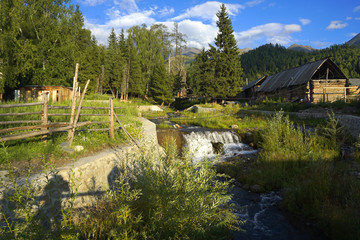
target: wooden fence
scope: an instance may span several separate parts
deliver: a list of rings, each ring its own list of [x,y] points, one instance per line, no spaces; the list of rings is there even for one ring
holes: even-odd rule
[[[358,98],[359,96],[356,91],[358,87],[354,86],[356,87],[323,87],[321,91],[313,94],[315,95],[317,94],[322,96],[318,97],[318,101],[327,102],[333,102],[340,99],[345,101],[346,103],[349,99]]]
[[[85,91],[84,91],[78,107],[76,115],[74,109],[77,104],[71,104],[74,106],[53,106],[48,104],[48,97],[47,93],[43,93],[43,100],[40,102],[16,104],[12,104],[0,105],[0,108],[8,108],[12,109],[42,105],[42,110],[34,112],[22,112],[0,113],[0,117],[17,116],[24,116],[37,115],[41,116],[41,120],[22,120],[0,121],[0,125],[4,125],[33,124],[28,126],[13,126],[9,128],[0,129],[0,134],[11,133],[10,135],[4,135],[0,136],[0,141],[8,141],[28,138],[43,135],[44,137],[55,132],[62,132],[67,131],[69,132],[68,137],[69,145],[71,145],[76,129],[80,127],[93,124],[108,124],[109,128],[85,129],[79,131],[109,131],[110,138],[114,138],[115,127],[114,126],[114,117],[117,120],[121,129],[122,125],[115,111],[117,109],[123,109],[123,107],[114,107],[113,99],[109,97],[109,107],[88,107],[82,106],[83,98],[84,100]],[[80,116],[89,116],[100,117],[109,116],[109,121],[90,121],[78,122]],[[69,122],[53,122],[49,121],[49,117],[53,117],[55,116],[63,116],[70,117]],[[80,110],[104,110],[109,112],[107,113],[81,113]],[[72,111],[67,113],[51,112],[49,114],[49,110],[70,110]],[[29,131],[17,133],[17,131],[33,130],[35,131]]]

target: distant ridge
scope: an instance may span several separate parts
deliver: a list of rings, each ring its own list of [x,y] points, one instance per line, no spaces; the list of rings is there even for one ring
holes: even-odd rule
[[[360,46],[360,33],[358,34],[346,43],[347,44],[351,46]]]
[[[239,55],[241,55],[248,52],[252,50],[251,48],[244,48],[242,49],[238,49]]]
[[[201,52],[201,50],[197,48],[192,48],[193,47],[189,48],[185,48],[182,53],[185,56],[187,56],[191,58],[195,58],[195,56]]]
[[[315,51],[319,50],[311,47],[312,46],[302,45],[294,44],[290,46],[289,45],[288,50],[300,51],[303,52],[308,52],[306,53]]]

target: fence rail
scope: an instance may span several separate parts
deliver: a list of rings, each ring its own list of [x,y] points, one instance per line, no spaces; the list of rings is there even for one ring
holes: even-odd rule
[[[58,106],[48,105],[48,96],[46,92],[43,95],[42,101],[33,103],[9,104],[0,105],[0,108],[16,109],[23,107],[42,106],[42,111],[26,112],[20,112],[0,113],[0,117],[11,117],[33,115],[37,115],[41,117],[41,120],[16,120],[0,121],[0,125],[12,125],[35,124],[37,125],[20,126],[16,126],[0,129],[0,134],[12,133],[9,135],[0,135],[0,141],[9,141],[23,139],[43,135],[45,137],[50,134],[57,132],[62,132],[69,131],[69,139],[72,143],[73,134],[77,131],[109,131],[109,136],[114,139],[114,129],[121,129],[121,127],[114,128],[114,114],[116,109],[125,109],[125,107],[114,107],[113,100],[111,97],[109,100],[109,107],[92,107],[82,106],[82,102],[82,100],[77,108],[77,112],[75,116],[76,104],[72,104],[72,106]],[[109,121],[95,121],[77,122],[80,116],[99,117],[109,117]],[[50,122],[48,117],[70,117],[69,122]],[[83,129],[77,129],[80,127],[92,125],[99,125],[102,124],[108,124],[109,127],[105,128]],[[108,110],[108,113],[80,113],[81,110],[99,110],[101,111]],[[71,110],[71,112],[60,113],[56,112],[49,113],[48,110]],[[82,99],[83,101],[86,91],[86,87],[83,92]],[[24,131],[26,132],[15,133],[19,131]]]

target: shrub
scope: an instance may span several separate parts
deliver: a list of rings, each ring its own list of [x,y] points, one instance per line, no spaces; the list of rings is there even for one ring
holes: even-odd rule
[[[166,149],[166,154],[147,153],[138,158],[134,167],[131,171],[131,177],[127,179],[123,173],[119,179],[116,187],[90,216],[84,224],[83,232],[86,239],[86,234],[92,233],[91,238],[142,239],[219,239],[229,237],[230,230],[236,230],[239,223],[232,210],[232,206],[229,202],[231,197],[227,194],[229,187],[229,181],[224,181],[219,179],[222,175],[217,174],[208,161],[193,165],[189,157],[179,158],[174,145],[169,145]]]

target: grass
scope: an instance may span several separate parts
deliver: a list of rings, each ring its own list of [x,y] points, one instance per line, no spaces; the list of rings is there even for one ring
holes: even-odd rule
[[[320,130],[313,132],[307,132],[296,126],[286,117],[281,113],[277,113],[273,118],[269,120],[267,128],[260,132],[261,138],[259,144],[262,149],[257,160],[251,163],[236,162],[225,163],[219,167],[219,171],[229,174],[248,186],[259,184],[265,191],[274,190],[281,190],[283,194],[282,206],[294,214],[304,217],[324,231],[326,235],[332,239],[360,239],[360,208],[358,204],[360,200],[360,180],[351,174],[351,163],[340,161],[340,144],[342,143],[341,128],[335,123],[335,119],[331,118],[328,124]]]
[[[237,115],[237,113],[240,109],[240,105],[232,105],[222,106],[218,104],[204,104],[200,107],[209,107],[217,109],[217,112],[203,113],[194,113],[189,111],[185,111],[181,113],[181,117],[172,118],[171,121],[179,124],[200,126],[202,127],[218,129],[231,129],[233,125],[237,125],[238,129],[245,132],[252,129],[260,129],[265,127],[266,125],[265,117],[253,115],[244,117],[242,118]]]
[[[113,188],[106,193],[102,200],[92,208],[84,209],[76,217],[76,211],[69,206],[57,210],[58,217],[54,215],[50,220],[40,213],[40,209],[34,207],[37,203],[32,183],[28,178],[25,185],[17,185],[14,177],[11,185],[0,181],[1,185],[6,187],[8,194],[4,196],[3,202],[15,203],[11,206],[14,216],[8,214],[5,208],[1,208],[2,214],[0,220],[0,238],[5,239],[141,239],[230,239],[231,231],[238,230],[240,223],[233,211],[234,206],[230,203],[231,197],[228,193],[231,182],[224,175],[216,173],[209,162],[204,162],[193,165],[189,156],[180,157],[172,144],[165,147],[165,153],[156,152],[153,147],[151,151],[136,156],[136,164],[129,169],[119,166],[120,174]],[[6,148],[1,149],[6,156]],[[69,184],[75,184],[72,179]],[[52,179],[50,175],[47,179]],[[49,203],[53,202],[50,198]]]
[[[65,159],[71,159],[73,156],[61,150],[60,144],[67,141],[67,133],[54,133],[48,137],[48,141],[46,143],[42,141],[41,137],[37,137],[19,140],[11,141],[5,143],[11,161],[29,161],[35,159],[40,159],[55,160],[60,158]],[[72,146],[78,145],[82,145],[85,149],[80,156],[89,154],[107,147],[126,143],[128,140],[122,130],[120,129],[115,131],[115,139],[109,139],[107,131],[97,132],[84,132],[80,131],[76,132]],[[137,119],[138,113],[137,106],[145,104],[141,101],[137,100],[132,100],[132,102],[122,102],[118,100],[114,100],[114,107],[124,107],[124,109],[115,109],[115,112],[126,129],[132,135],[136,138],[140,138],[140,128],[141,124]],[[104,101],[95,101],[93,102],[85,101],[83,106],[109,107],[108,96],[91,96],[85,96],[85,100],[94,99],[101,99]],[[31,106],[33,107],[13,108],[0,108],[0,113],[11,112],[34,112],[41,111],[41,106]],[[28,115],[26,116],[16,116],[2,117],[2,121],[21,120],[40,120],[40,115]],[[81,116],[78,122],[91,121],[109,121],[108,117]],[[69,116],[50,116],[49,119],[52,122],[69,122]],[[90,128],[96,129],[99,128],[109,128],[108,124],[98,124],[79,128],[79,130]],[[109,112],[106,110],[87,110],[83,109],[80,113],[97,113],[102,114]],[[49,105],[62,106],[71,106],[71,101],[67,101],[59,103],[49,103]],[[49,113],[69,113],[69,110],[49,109]],[[4,168],[5,159],[0,155],[0,165]],[[16,127],[20,125],[0,125],[0,128]],[[115,122],[115,128],[120,126]],[[11,104],[11,101],[6,104]]]
[[[339,100],[334,102],[306,103],[299,103],[293,102],[283,101],[279,98],[266,98],[254,105],[250,106],[246,105],[243,109],[249,109],[271,111],[297,112],[307,109],[314,108],[312,109],[321,108],[325,108],[340,111],[346,114],[351,114],[360,115],[360,99],[352,99],[347,102],[342,101],[344,100]]]

